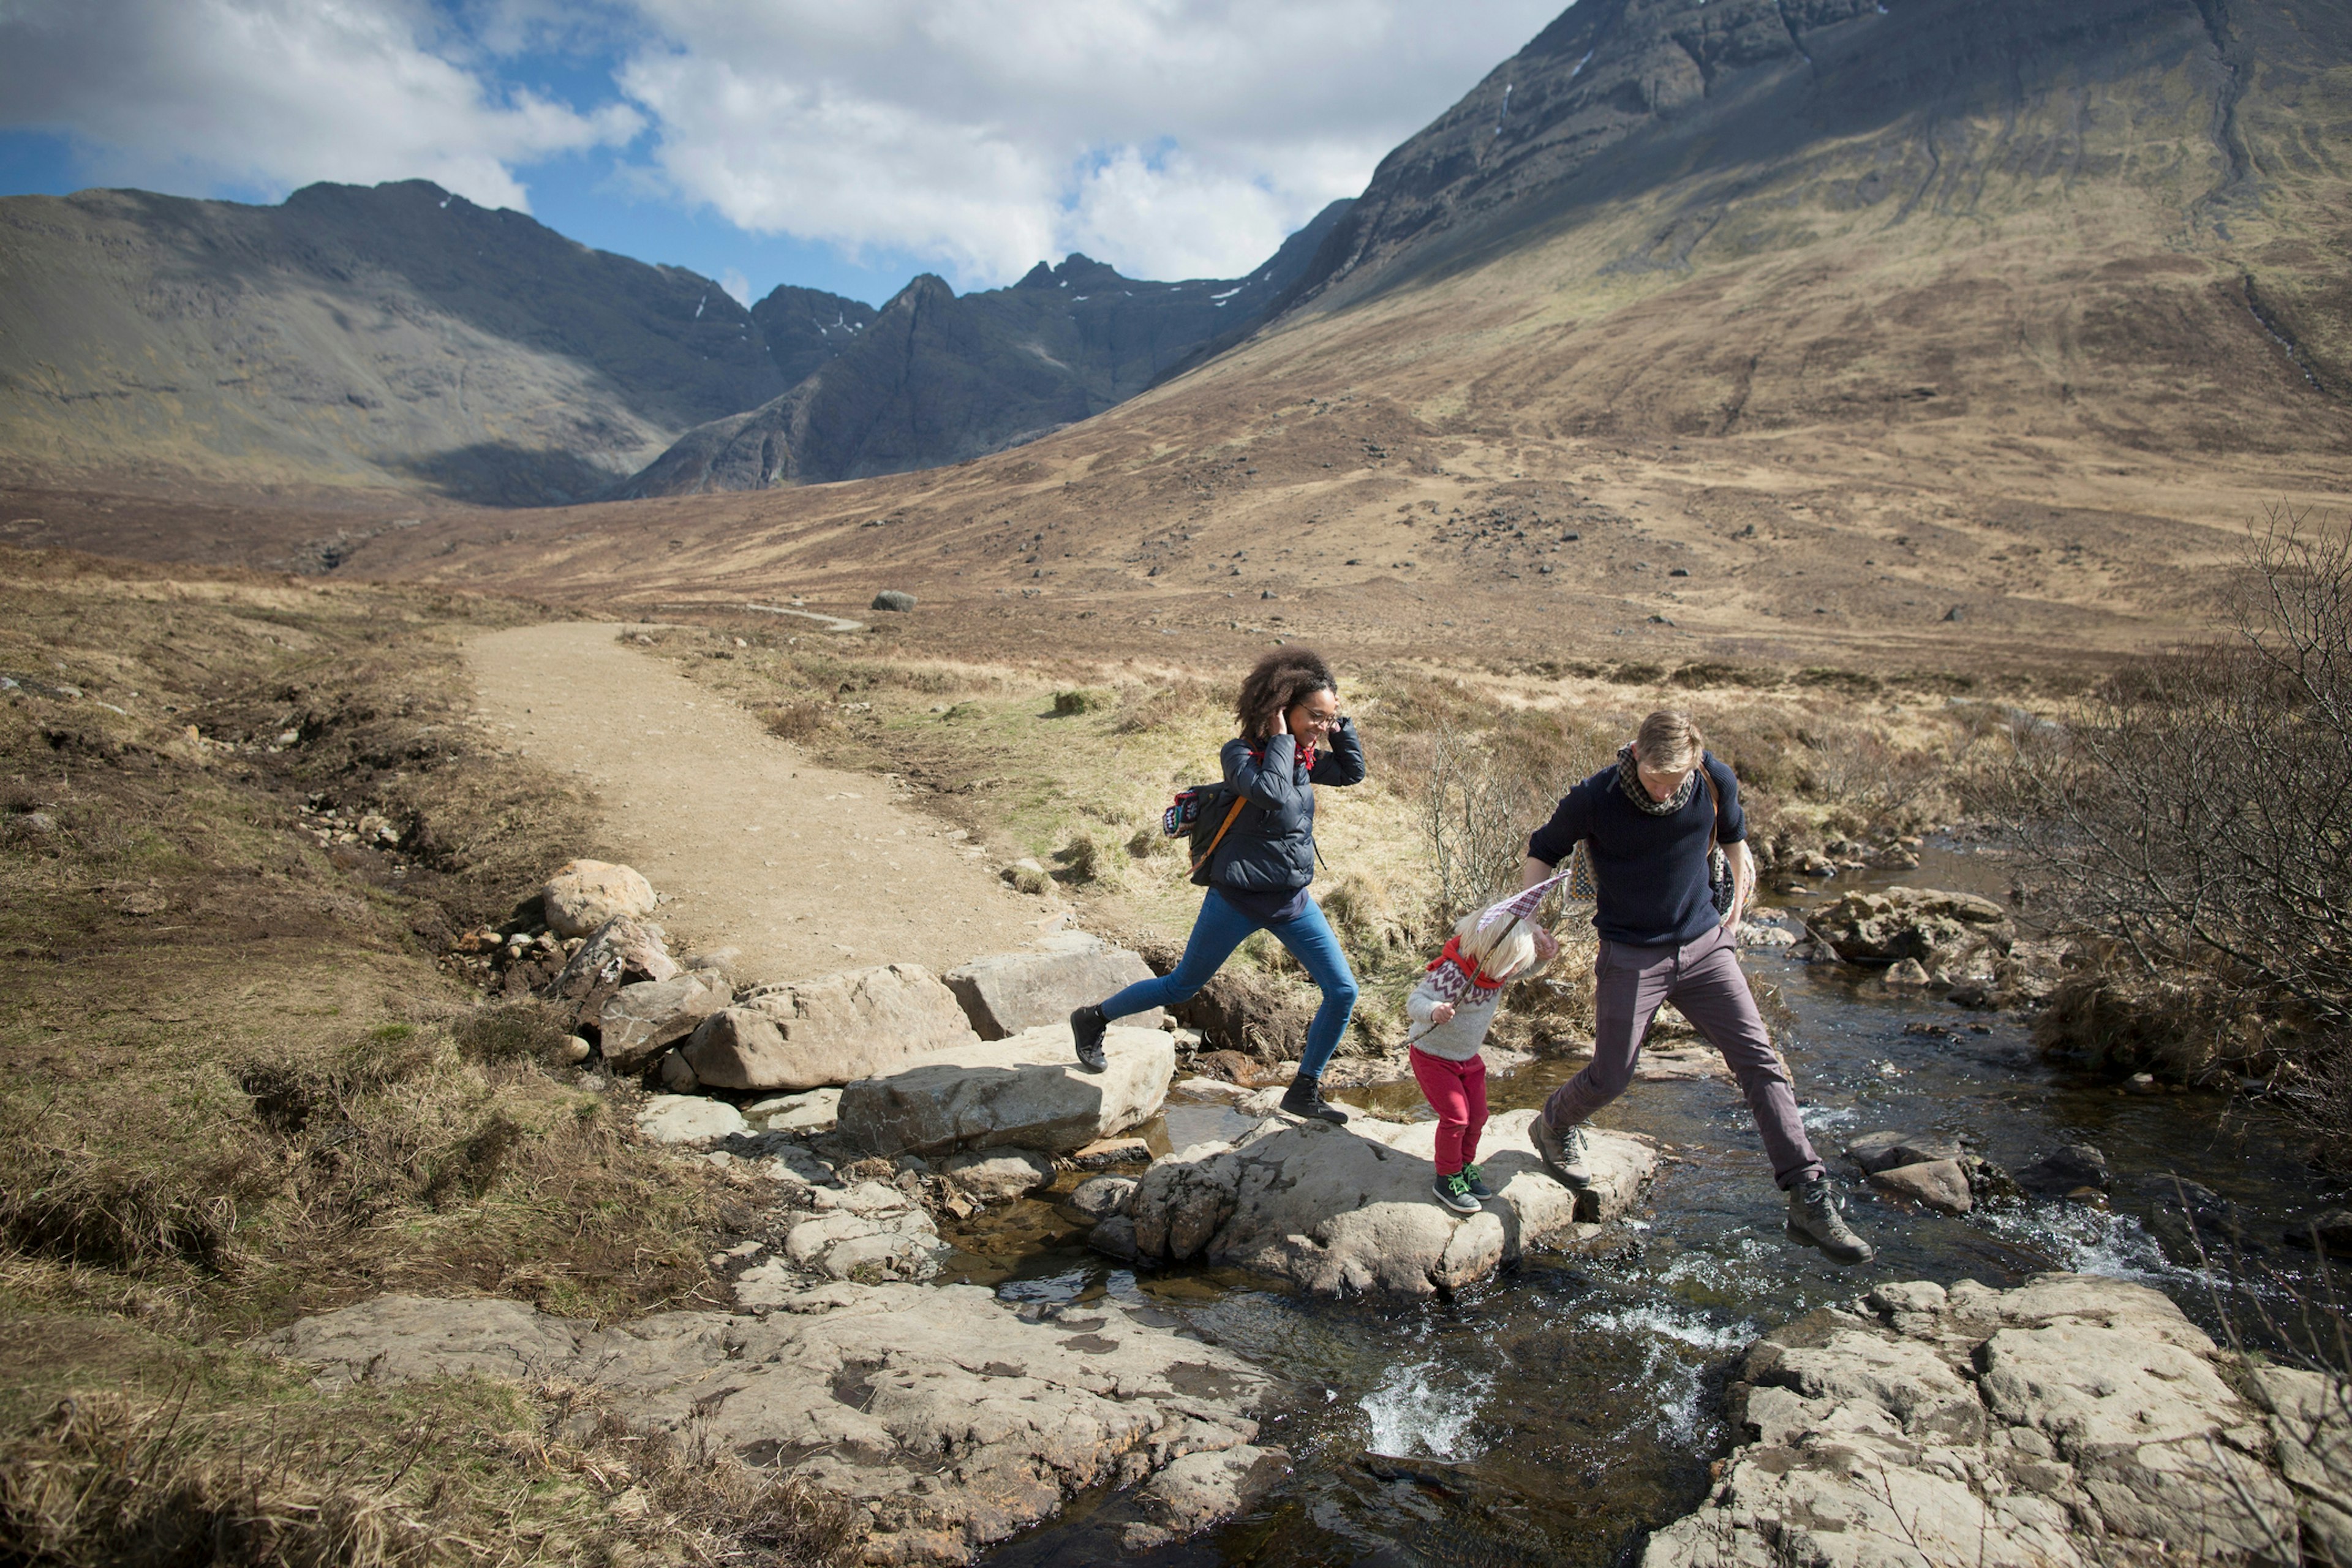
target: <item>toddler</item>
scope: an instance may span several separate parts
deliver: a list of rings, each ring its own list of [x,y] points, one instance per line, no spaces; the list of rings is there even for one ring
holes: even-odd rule
[[[1439,1119],[1433,1190],[1439,1201],[1455,1213],[1473,1214],[1494,1194],[1483,1182],[1475,1158],[1479,1135],[1487,1119],[1486,1066],[1480,1053],[1507,981],[1528,974],[1558,951],[1549,932],[1526,921],[1499,917],[1479,931],[1480,910],[1465,916],[1408,999],[1405,1009],[1412,1023],[1410,1062],[1416,1080]]]

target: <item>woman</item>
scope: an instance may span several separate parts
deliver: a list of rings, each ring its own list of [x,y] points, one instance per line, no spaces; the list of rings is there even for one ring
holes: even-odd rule
[[[1316,861],[1314,784],[1353,785],[1367,776],[1363,754],[1350,721],[1340,714],[1334,675],[1320,656],[1304,648],[1282,647],[1263,657],[1243,683],[1235,704],[1241,734],[1222,748],[1223,776],[1247,803],[1210,857],[1209,887],[1182,958],[1171,974],[1130,985],[1097,1005],[1081,1006],[1070,1017],[1080,1067],[1097,1073],[1107,1066],[1101,1041],[1109,1020],[1160,1006],[1174,1007],[1196,994],[1238,945],[1255,931],[1266,930],[1298,961],[1323,994],[1293,1080],[1280,1104],[1290,1114],[1344,1123],[1347,1114],[1322,1100],[1318,1079],[1347,1026],[1359,990],[1338,941],[1307,891]]]

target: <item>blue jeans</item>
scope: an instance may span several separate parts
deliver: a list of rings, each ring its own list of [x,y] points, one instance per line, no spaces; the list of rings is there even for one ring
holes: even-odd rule
[[[1194,997],[1242,942],[1258,929],[1267,930],[1301,964],[1322,993],[1322,1001],[1309,1027],[1298,1069],[1303,1077],[1318,1078],[1343,1035],[1358,995],[1358,987],[1339,942],[1318,906],[1310,899],[1297,918],[1267,925],[1239,911],[1212,887],[1207,893],[1179,966],[1168,975],[1136,983],[1101,1003],[1100,1011],[1110,1020],[1158,1007],[1172,1008]]]

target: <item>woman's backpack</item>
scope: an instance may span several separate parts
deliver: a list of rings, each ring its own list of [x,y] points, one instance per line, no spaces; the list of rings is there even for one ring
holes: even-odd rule
[[[1191,881],[1197,886],[1209,886],[1211,863],[1216,849],[1247,802],[1246,797],[1229,784],[1222,783],[1192,786],[1178,793],[1162,816],[1163,833],[1166,837],[1188,836],[1192,862]]]

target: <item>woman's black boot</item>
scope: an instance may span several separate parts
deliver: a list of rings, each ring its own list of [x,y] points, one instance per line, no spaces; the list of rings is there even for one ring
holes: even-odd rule
[[[1317,1119],[1335,1123],[1345,1123],[1349,1119],[1347,1113],[1324,1100],[1319,1092],[1319,1078],[1301,1073],[1296,1077],[1280,1101],[1280,1110],[1297,1117]]]
[[[1071,1014],[1070,1022],[1078,1064],[1083,1071],[1098,1074],[1106,1070],[1108,1063],[1102,1042],[1108,1021],[1097,1006],[1081,1005]]]

